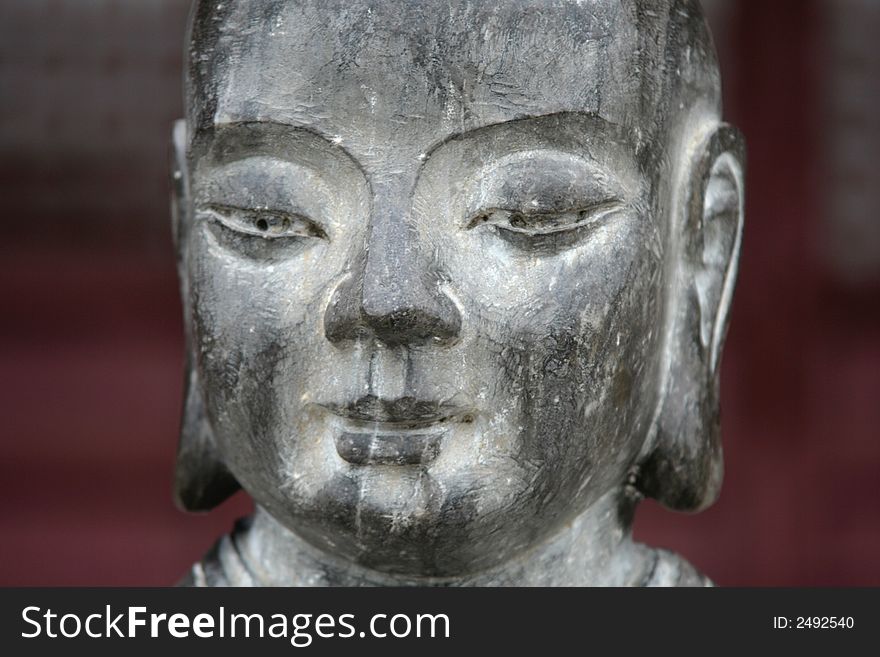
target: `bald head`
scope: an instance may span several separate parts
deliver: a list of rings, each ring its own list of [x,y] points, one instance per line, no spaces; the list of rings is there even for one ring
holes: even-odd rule
[[[450,134],[523,117],[566,112],[586,112],[636,132],[637,147],[648,142],[678,114],[697,112],[717,119],[720,105],[717,64],[709,35],[696,0],[635,1],[509,0],[498,3],[463,1],[386,2],[379,0],[287,0],[252,3],[199,2],[193,16],[187,103],[190,124],[205,130],[216,124],[267,118],[335,134],[357,121],[362,131],[384,140],[383,127],[396,123],[443,125]]]

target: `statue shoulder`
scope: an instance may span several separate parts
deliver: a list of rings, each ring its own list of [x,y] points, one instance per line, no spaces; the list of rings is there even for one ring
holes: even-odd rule
[[[179,581],[177,586],[184,587],[254,587],[259,585],[257,580],[247,567],[241,555],[237,545],[237,534],[241,528],[237,527],[233,533],[222,537],[201,560],[193,565],[188,574]]]
[[[683,558],[673,552],[663,549],[651,549],[653,562],[641,585],[648,587],[713,587],[714,583]]]

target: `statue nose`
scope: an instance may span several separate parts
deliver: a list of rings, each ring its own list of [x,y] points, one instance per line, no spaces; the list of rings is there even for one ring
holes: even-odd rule
[[[423,253],[424,247],[419,244],[412,229],[399,223],[384,222],[371,227],[367,247],[358,271],[341,283],[332,296],[324,316],[325,336],[333,343],[368,338],[373,338],[390,347],[452,342],[460,333],[461,315],[452,300],[441,290],[438,277],[429,270],[430,258]]]

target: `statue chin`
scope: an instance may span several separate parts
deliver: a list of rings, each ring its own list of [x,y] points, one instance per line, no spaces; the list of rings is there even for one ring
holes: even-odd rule
[[[177,499],[189,510],[209,510],[241,486],[254,498],[258,512],[220,540],[183,582],[194,585],[704,585],[709,582],[678,556],[633,543],[629,531],[638,501],[648,495],[675,509],[696,510],[712,502],[720,485],[721,457],[718,424],[718,370],[738,258],[743,216],[743,143],[738,131],[721,122],[717,63],[705,23],[692,0],[663,0],[664,11],[638,11],[611,0],[584,5],[544,2],[538,15],[517,3],[379,3],[354,0],[331,11],[319,0],[273,1],[197,4],[189,31],[186,118],[175,128],[174,223],[187,336],[188,382],[177,473]]]

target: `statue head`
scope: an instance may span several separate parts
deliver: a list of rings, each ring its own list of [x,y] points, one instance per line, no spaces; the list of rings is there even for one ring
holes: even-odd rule
[[[556,535],[599,504],[613,517],[601,530],[625,532],[639,497],[649,496],[676,510],[700,510],[717,496],[722,469],[718,419],[719,363],[736,271],[743,213],[742,140],[720,117],[720,82],[713,45],[695,0],[506,0],[494,3],[360,0],[274,0],[262,2],[197,2],[190,32],[185,121],[176,126],[175,225],[187,331],[188,381],[177,477],[178,500],[189,510],[208,510],[242,486],[278,523],[320,551],[376,571],[442,578],[497,567]]]

